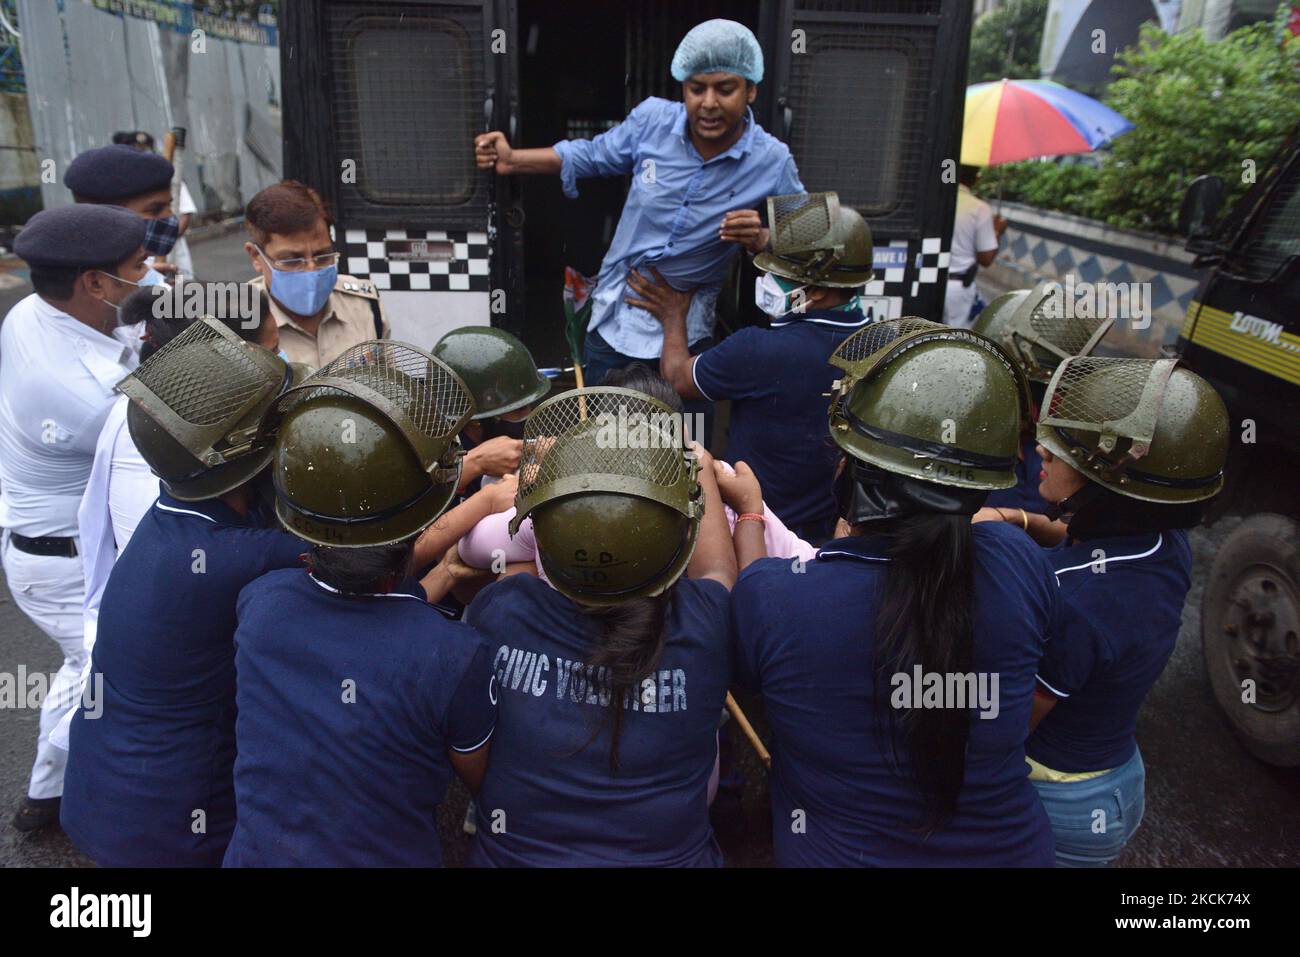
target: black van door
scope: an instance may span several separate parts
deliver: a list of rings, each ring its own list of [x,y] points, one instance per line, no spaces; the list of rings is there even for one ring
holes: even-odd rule
[[[873,232],[876,278],[863,293],[874,319],[914,315],[941,322],[957,190],[956,180],[971,22],[971,4],[946,0],[784,0],[773,44],[775,99],[770,129],[789,144],[808,191],[834,190],[865,217]]]

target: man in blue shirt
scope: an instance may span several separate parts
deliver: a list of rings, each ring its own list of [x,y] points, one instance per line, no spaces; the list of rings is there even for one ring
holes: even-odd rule
[[[755,301],[771,317],[770,328],[747,327],[729,336],[715,348],[692,358],[687,345],[687,306],[692,294],[677,292],[654,270],[661,282],[651,283],[635,271],[629,280],[639,303],[664,322],[662,374],[684,399],[732,400],[727,460],[747,462],[763,487],[766,504],[801,538],[818,545],[830,538],[837,518],[832,486],[839,453],[826,432],[827,392],[840,373],[827,361],[842,342],[868,322],[858,303],[857,290],[871,279],[872,242],[869,228],[856,210],[840,206],[835,193],[771,197],[768,202],[774,235],[772,252],[759,254],[754,263],[764,272],[756,282]],[[832,224],[818,238],[804,240],[808,220]]]
[[[695,26],[682,40],[672,62],[672,76],[682,84],[683,103],[651,97],[639,104],[623,123],[593,139],[564,141],[542,149],[512,149],[503,133],[495,131],[478,136],[475,145],[478,166],[501,173],[559,174],[566,196],[576,199],[578,178],[632,174],[631,186],[615,235],[598,274],[585,345],[587,383],[600,384],[608,372],[637,360],[657,360],[663,339],[661,326],[645,309],[628,302],[627,278],[632,270],[653,265],[676,287],[696,289],[687,320],[688,342],[697,353],[711,344],[715,302],[737,244],[755,253],[766,247],[768,236],[756,208],[768,194],[804,191],[788,147],[756,124],[750,108],[763,75],[763,54],[753,33],[737,22],[715,19]]]

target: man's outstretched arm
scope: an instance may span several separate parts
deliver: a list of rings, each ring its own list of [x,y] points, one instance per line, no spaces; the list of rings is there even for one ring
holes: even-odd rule
[[[552,147],[525,149],[512,149],[503,132],[493,131],[475,137],[475,153],[477,166],[481,169],[494,169],[498,175],[519,174],[544,174],[559,175],[562,163],[558,152]]]

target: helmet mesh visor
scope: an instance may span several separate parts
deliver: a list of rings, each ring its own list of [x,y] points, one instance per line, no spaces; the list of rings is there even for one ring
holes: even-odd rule
[[[695,479],[686,451],[685,418],[656,400],[631,390],[595,388],[567,392],[543,403],[527,419],[519,473],[519,515],[556,495],[579,491],[608,491],[642,495],[685,511]]]
[[[214,326],[199,322],[190,326],[135,371],[132,377],[154,394],[176,416],[192,425],[213,426],[231,422],[263,396],[280,385],[280,378],[269,374],[240,339],[224,337]]]
[[[790,255],[830,248],[833,244],[831,237],[833,214],[830,197],[834,194],[822,193],[773,196],[768,199],[773,251],[779,255]]]
[[[446,438],[458,432],[472,411],[472,397],[459,378],[442,362],[423,351],[399,342],[383,340],[363,343],[351,347],[303,382],[300,388],[287,395],[279,410],[283,414],[302,402],[321,394],[338,394],[339,389],[330,387],[326,380],[342,380],[362,386],[381,396],[421,434],[433,438]]]
[[[192,455],[209,465],[219,464],[226,451],[247,450],[247,443],[235,433],[253,425],[283,385],[286,366],[277,356],[242,341],[225,326],[206,319],[188,327],[120,383],[117,387]]]
[[[898,319],[872,323],[848,338],[835,350],[830,361],[836,366],[847,369],[851,365],[861,362],[900,339],[918,332],[952,329],[946,326],[916,317],[903,317]]]
[[[1043,425],[1067,429],[1091,431],[1147,443],[1151,441],[1167,381],[1175,364],[1170,360],[1158,360],[1079,356],[1064,361],[1058,369],[1044,399],[1044,413],[1040,420]]]
[[[1064,310],[1050,307],[1046,297],[1029,312],[1028,323],[1035,338],[1050,344],[1068,355],[1079,355],[1106,320],[1102,318],[1086,318],[1060,315]],[[1049,367],[1055,365],[1057,357],[1049,359]]]

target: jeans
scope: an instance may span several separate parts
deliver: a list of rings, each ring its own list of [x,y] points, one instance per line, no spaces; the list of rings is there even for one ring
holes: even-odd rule
[[[1106,867],[1115,861],[1140,824],[1144,811],[1145,768],[1139,751],[1135,750],[1133,757],[1122,765],[1092,779],[1074,782],[1033,781],[1051,822],[1056,846],[1057,867]]]
[[[584,363],[583,367],[585,383],[589,386],[601,385],[609,373],[636,362],[642,363],[659,374],[659,359],[640,359],[619,353],[597,332],[588,330],[584,343]],[[684,400],[684,412],[689,415],[703,415],[704,435],[694,437],[711,451],[714,419],[712,402],[701,399]],[[691,356],[697,355],[714,345],[713,337],[706,337],[689,346]]]

